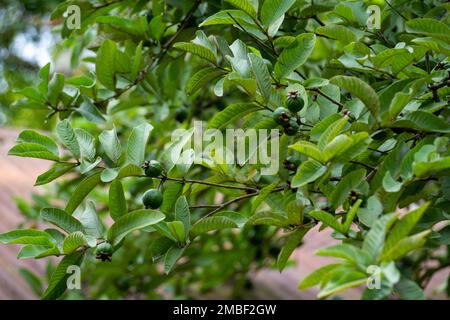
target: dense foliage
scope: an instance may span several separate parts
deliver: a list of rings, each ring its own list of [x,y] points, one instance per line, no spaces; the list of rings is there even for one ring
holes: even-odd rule
[[[45,110],[52,133],[23,130],[9,155],[45,159],[53,162],[51,169],[37,177],[36,185],[51,185],[34,204],[19,203],[30,220],[53,224],[59,228],[19,229],[0,235],[1,243],[24,245],[17,256],[22,259],[64,256],[56,268],[50,268],[48,288],[41,295],[46,299],[59,298],[65,291],[69,265],[82,265],[83,290],[69,292],[69,297],[104,298],[135,297],[140,298],[193,297],[226,283],[233,285],[232,296],[242,298],[249,270],[275,265],[281,272],[306,234],[328,228],[341,244],[320,249],[316,254],[338,258],[337,262],[316,270],[300,283],[300,289],[320,285],[319,298],[327,297],[347,288],[365,284],[378,267],[382,286],[364,291],[363,299],[403,298],[414,299],[425,298],[423,290],[436,272],[450,265],[450,187],[449,116],[450,51],[449,2],[433,0],[349,1],[274,0],[116,1],[63,1],[50,16],[62,38],[60,45],[71,52],[72,74],[52,73],[50,64],[40,69],[38,84],[18,90],[16,107]],[[278,174],[261,175],[261,163],[223,164],[213,151],[209,162],[194,161],[198,154],[186,153],[188,161],[177,165],[168,154],[179,153],[193,134],[193,120],[203,120],[208,128],[280,129]],[[81,7],[81,29],[69,29],[63,16],[69,4]],[[381,9],[380,29],[368,27],[368,6],[374,4]],[[171,139],[174,129],[187,129],[178,140]],[[38,293],[41,281],[27,273]]]

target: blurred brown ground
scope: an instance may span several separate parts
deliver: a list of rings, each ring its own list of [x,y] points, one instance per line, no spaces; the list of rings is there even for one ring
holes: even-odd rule
[[[295,259],[296,265],[290,268],[285,269],[282,274],[275,270],[262,270],[251,275],[252,276],[255,287],[249,298],[262,299],[314,299],[317,293],[316,289],[301,291],[297,289],[298,284],[304,277],[317,268],[334,260],[328,258],[315,256],[314,251],[319,248],[336,243],[330,236],[330,232],[326,230],[320,232],[314,230],[308,233],[301,248],[297,249],[291,258]],[[40,160],[7,156],[7,152],[14,143],[19,131],[12,129],[0,129],[0,234],[16,227],[23,219],[14,202],[13,197],[18,196],[29,199],[32,192],[38,192],[38,188],[33,187],[36,177],[49,167],[49,162]],[[36,299],[28,285],[19,274],[18,270],[24,267],[29,268],[38,275],[43,275],[45,268],[45,260],[17,260],[16,255],[20,246],[0,245],[0,299]],[[435,276],[427,289],[428,296],[432,298],[439,298],[433,294],[432,289],[442,283],[449,272],[450,267]],[[346,299],[359,299],[362,288],[353,288],[343,292],[341,296]]]

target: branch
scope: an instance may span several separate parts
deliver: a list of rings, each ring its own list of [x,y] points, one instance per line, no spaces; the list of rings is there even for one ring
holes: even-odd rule
[[[164,176],[159,176],[161,177],[154,177],[163,181],[174,181],[182,183],[199,184],[218,187],[230,189],[242,190],[252,192],[258,192],[258,189],[253,188],[245,186],[239,186],[229,185],[198,180],[181,178],[175,178]],[[147,176],[142,176],[145,177]]]
[[[322,96],[326,99],[342,108],[344,108],[344,105],[341,103],[332,98],[320,90],[321,89],[315,88],[306,88],[306,90],[312,91],[317,93],[318,94]]]
[[[260,194],[260,193],[259,189],[255,192],[250,194],[246,194],[235,198],[228,201],[219,205],[217,205],[216,209],[213,210],[197,221],[196,224],[203,219],[204,219],[220,211],[226,207],[234,203],[238,202],[242,200],[256,196]],[[271,192],[271,193],[278,192],[283,190],[286,188],[283,186],[275,188]]]
[[[240,29],[250,36],[255,41],[260,45],[269,50],[268,52],[275,58],[279,56],[275,49],[272,39],[272,38],[268,37],[268,40],[270,44],[270,46],[268,46],[264,43],[246,31],[240,23],[229,13],[228,14],[233,21],[240,27]],[[342,108],[344,108],[344,105],[330,97],[319,89],[317,88],[313,88],[315,89],[309,89],[307,90],[314,91],[333,103],[337,105]],[[306,77],[298,71],[294,69],[294,72],[300,76],[303,80],[306,80]]]
[[[388,0],[385,0],[385,1],[392,10],[396,13],[402,18],[406,21],[408,21],[408,18],[407,18],[402,14],[395,8],[394,8]]]
[[[375,171],[377,170],[377,168],[361,162],[353,160],[351,160],[348,162],[362,166],[370,170]]]

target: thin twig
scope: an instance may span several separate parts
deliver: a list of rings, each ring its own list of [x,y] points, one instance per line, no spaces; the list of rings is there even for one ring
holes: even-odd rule
[[[256,192],[248,194],[243,195],[230,200],[220,205],[215,209],[211,211],[196,222],[195,224],[199,223],[201,220],[206,218],[220,211],[226,207],[234,203],[238,202],[242,200],[256,196],[260,194],[259,190],[256,191]],[[271,193],[277,192],[281,191],[285,189],[285,187],[279,187],[272,190]]]
[[[344,105],[341,103],[332,98],[317,88],[306,88],[306,90],[312,91],[317,93],[318,94],[322,96],[326,99],[342,108],[344,108]]]
[[[182,183],[197,184],[219,187],[223,188],[241,190],[253,192],[257,192],[258,190],[257,189],[245,186],[241,186],[229,185],[198,180],[181,178],[176,178],[164,176],[159,176],[161,177],[155,177],[155,179],[159,179],[165,181],[174,181]]]
[[[361,162],[353,160],[351,160],[348,162],[362,166],[373,171],[376,171],[377,169],[377,168]]]
[[[402,18],[406,21],[408,21],[408,18],[407,18],[402,14],[395,8],[394,8],[388,0],[385,0],[385,1],[392,10],[396,13]]]

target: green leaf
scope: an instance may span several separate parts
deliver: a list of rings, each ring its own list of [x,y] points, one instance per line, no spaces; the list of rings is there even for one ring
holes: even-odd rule
[[[448,156],[434,161],[424,162],[415,162],[413,165],[413,171],[416,176],[420,177],[435,172],[450,168],[450,156]]]
[[[306,289],[320,284],[327,274],[334,270],[337,267],[341,266],[341,264],[330,264],[319,268],[315,270],[302,280],[303,281],[299,284],[299,288],[300,290],[304,290]]]
[[[222,211],[215,214],[216,217],[225,217],[231,220],[240,228],[241,228],[247,223],[248,219],[244,216],[236,212],[232,211]]]
[[[203,218],[196,222],[192,227],[191,231],[191,235],[193,238],[203,233],[206,233],[213,230],[223,229],[230,228],[238,228],[237,224],[231,220],[225,217],[215,216]]]
[[[431,233],[431,230],[427,230],[420,233],[407,237],[403,238],[393,245],[392,248],[383,252],[380,258],[381,261],[387,261],[396,260],[402,257],[411,251],[419,248],[423,247],[426,241],[426,237]]]
[[[316,33],[320,35],[326,36],[326,37],[337,40],[343,43],[344,45],[357,41],[357,37],[356,37],[355,33],[348,28],[342,25],[330,24],[331,25],[321,26],[316,29]]]
[[[352,135],[351,138],[351,144],[348,148],[346,147],[340,151],[338,150],[335,155],[333,161],[343,163],[349,162],[351,160],[357,157],[367,150],[368,147],[372,140],[369,136],[369,132],[359,132]]]
[[[252,113],[261,109],[260,107],[255,104],[251,103],[237,103],[228,106],[223,110],[218,113],[216,113],[214,117],[210,120],[209,125],[210,128],[221,129],[225,128],[229,124],[239,119],[248,114]]]
[[[67,280],[71,274],[68,271],[68,267],[76,265],[80,265],[84,256],[84,252],[75,252],[64,257],[53,272],[49,281],[49,286],[43,294],[42,299],[45,300],[53,300],[58,298],[66,291],[67,287]]]
[[[390,213],[392,214],[387,214],[380,217],[373,225],[371,229],[367,233],[363,242],[362,249],[371,255],[373,259],[377,258],[382,249],[385,240],[385,236],[391,225],[395,222],[396,218],[396,214]]]
[[[322,162],[323,157],[322,153],[316,145],[308,141],[299,141],[294,144],[289,146],[289,148],[314,159],[320,162]]]
[[[160,41],[161,38],[164,34],[166,30],[166,23],[164,22],[164,18],[163,14],[161,14],[153,17],[149,25],[149,30],[150,36],[158,41]]]
[[[40,230],[28,229],[17,229],[19,230],[14,230],[9,232],[0,234],[0,243],[5,244],[20,243],[20,239],[25,238],[30,238],[34,237],[41,238],[46,238],[50,239],[50,238],[49,234],[45,232]]]
[[[330,83],[337,85],[341,88],[346,90],[361,100],[370,112],[374,117],[375,119],[379,120],[380,104],[379,99],[377,93],[366,83],[358,78],[349,76],[336,76],[330,79]]]
[[[82,174],[86,174],[93,170],[101,163],[102,159],[101,157],[97,157],[95,161],[93,162],[92,163],[86,160],[82,160],[80,164],[80,173]]]
[[[106,24],[117,30],[121,32],[127,33],[130,35],[143,38],[145,37],[146,29],[146,25],[147,23],[145,17],[140,16],[132,19],[115,16],[101,16],[96,19],[96,22],[103,24]]]
[[[172,233],[169,228],[166,221],[165,223],[164,221],[153,225],[152,224],[152,228],[154,228],[158,233],[174,242],[177,242],[177,240]]]
[[[322,222],[326,225],[343,234],[346,234],[346,228],[337,221],[336,217],[335,217],[331,214],[327,212],[319,210],[316,210],[311,212],[308,214],[317,220],[318,220]]]
[[[114,92],[116,79],[115,78],[115,56],[117,49],[116,43],[110,40],[105,40],[100,47],[97,52],[96,61],[96,74],[98,81],[108,89]]]
[[[77,159],[81,158],[80,157],[80,149],[78,141],[74,131],[68,119],[59,122],[56,127],[56,131],[58,136],[61,140],[64,145],[74,156]]]
[[[391,119],[395,119],[398,115],[406,106],[411,100],[411,94],[402,92],[398,92],[394,97],[389,106],[389,118]]]
[[[262,188],[259,193],[258,196],[255,197],[252,203],[252,205],[251,212],[255,212],[258,208],[264,201],[267,197],[278,184],[278,182],[276,182],[271,184],[270,184]]]
[[[169,274],[172,270],[178,260],[182,255],[185,249],[186,248],[181,248],[173,246],[167,251],[167,252],[165,256],[164,263],[164,269],[166,274]]]
[[[342,266],[343,267],[336,268],[327,274],[327,281],[319,293],[317,297],[321,299],[351,287],[358,286],[366,282],[368,276],[364,273],[353,269],[348,267]]]
[[[253,73],[256,79],[259,90],[261,95],[266,103],[270,100],[271,92],[272,94],[271,78],[268,69],[266,65],[261,57],[253,53],[249,53],[248,56]]]
[[[56,229],[50,228],[49,229],[45,229],[45,232],[59,245],[60,243],[61,245],[64,240],[66,236],[64,233]]]
[[[121,179],[126,177],[137,176],[141,176],[143,173],[143,169],[139,166],[132,164],[128,164],[119,169],[119,173],[117,177],[117,179]]]
[[[165,213],[172,213],[174,207],[178,198],[181,196],[183,189],[183,185],[179,183],[174,181],[169,181],[171,182],[166,182],[164,186],[163,198],[163,202],[160,208],[161,211]]]
[[[127,213],[127,206],[123,188],[121,181],[117,179],[110,184],[109,193],[109,206],[110,214],[113,220],[118,221],[116,220]]]
[[[103,131],[99,136],[99,139],[102,146],[107,156],[115,163],[117,162],[117,161],[120,157],[122,152],[120,142],[117,136],[117,133],[115,128],[112,129]]]
[[[310,33],[304,33],[297,36],[293,42],[282,51],[278,58],[274,68],[275,75],[279,80],[287,76],[306,62],[308,58],[311,54],[314,48],[316,39],[315,35]]]
[[[336,121],[329,124],[324,122],[323,127],[327,124],[328,124],[328,126],[323,132],[320,136],[320,138],[318,143],[318,147],[321,151],[322,150],[336,137],[337,137],[342,130],[344,128],[348,121],[348,117],[342,117],[344,118],[340,118]]]
[[[168,239],[168,238],[163,237],[159,237],[154,240],[150,246],[150,251],[152,255],[152,257],[153,263],[167,253],[167,251],[171,248],[174,243],[173,241]]]
[[[53,153],[49,151],[46,147],[40,144],[32,143],[21,143],[14,146],[8,151],[8,155],[10,155],[22,157],[26,157],[42,159],[54,161],[59,161],[59,157]]]
[[[450,124],[446,121],[430,113],[422,111],[415,111],[407,114],[403,119],[395,121],[392,125],[392,127],[403,128],[410,128],[415,129],[421,131],[445,133],[450,133]]]
[[[238,9],[240,9],[246,13],[250,16],[254,18],[257,18],[257,13],[254,6],[253,5],[250,1],[251,0],[224,0],[229,3],[233,6]]]
[[[44,97],[48,92],[48,86],[50,78],[50,66],[51,66],[50,62],[43,67],[39,70],[39,77],[42,81],[38,84],[37,89],[39,90],[34,89],[38,95],[38,97],[40,97],[44,99],[43,103],[45,103],[45,97]]]
[[[63,74],[57,73],[55,73],[52,79],[49,83],[48,86],[48,90],[47,99],[50,104],[54,107],[56,107],[58,103],[59,99],[59,96],[63,90],[65,78]]]
[[[136,52],[134,58],[131,68],[130,77],[132,79],[136,79],[140,70],[142,62],[142,41],[141,41],[136,48]]]
[[[429,207],[430,203],[427,202],[415,210],[409,212],[396,222],[386,240],[385,244],[383,248],[383,252],[386,252],[392,249],[400,240],[408,235],[419,221]]]
[[[185,230],[185,228],[182,222],[180,221],[174,221],[170,222],[167,222],[166,224],[169,230],[172,235],[177,241],[178,242],[184,242],[186,239],[187,234]]]
[[[79,248],[84,246],[88,244],[86,238],[82,232],[78,231],[68,235],[68,236],[64,241],[62,245],[63,252],[66,254],[69,254],[73,252]]]
[[[319,141],[319,139],[323,134],[331,125],[337,121],[342,119],[341,115],[334,113],[333,113],[314,125],[310,132],[310,136],[313,141]],[[323,142],[324,146],[329,142]]]
[[[55,244],[48,235],[44,237],[30,237],[26,236],[10,241],[9,244],[17,244],[36,245],[49,247],[53,247]]]
[[[267,225],[274,226],[282,228],[287,226],[291,223],[289,221],[283,214],[269,211],[262,211],[252,215],[247,221],[247,225]]]
[[[375,196],[372,196],[367,199],[367,203],[366,208],[359,208],[357,214],[360,221],[361,222],[365,225],[369,227],[371,227],[376,220],[382,212],[383,210],[383,206],[379,199]]]
[[[27,87],[22,89],[17,92],[18,93],[26,97],[31,100],[32,100],[41,104],[45,104],[46,100],[45,96],[35,88],[31,87]]]
[[[358,199],[353,205],[349,211],[348,211],[345,222],[344,222],[343,226],[345,230],[345,234],[346,233],[348,232],[352,222],[357,213],[362,201],[361,199]]]
[[[88,160],[88,161],[93,162],[95,159],[96,155],[95,140],[93,136],[88,132],[82,129],[76,128],[74,131],[79,145],[81,157]]]
[[[300,244],[308,229],[300,229],[295,231],[286,237],[286,241],[281,250],[278,256],[277,261],[277,266],[279,271],[281,272],[285,267],[288,260],[292,253],[298,246]]]
[[[90,87],[94,85],[94,80],[89,77],[85,75],[79,75],[81,76],[77,76],[67,79],[66,82],[67,84],[75,86]]]
[[[425,294],[422,288],[415,282],[411,280],[406,278],[402,278],[395,286],[395,290],[398,294],[402,300],[425,300],[426,298]]]
[[[143,123],[133,129],[128,140],[127,149],[127,156],[128,162],[129,162],[138,166],[144,164],[146,145],[148,140],[151,132],[153,128],[153,126],[147,123]]]
[[[246,27],[253,26],[254,22],[250,16],[244,12],[240,10],[223,10],[214,14],[203,21],[199,26],[200,27],[212,25],[219,25],[223,24],[228,25],[234,25],[236,21]],[[246,30],[250,32],[253,30]]]
[[[66,205],[65,210],[68,214],[72,214],[79,205],[90,192],[98,185],[100,181],[100,177],[101,173],[97,172],[81,181],[77,186],[73,192],[71,197]]]
[[[407,49],[403,48],[394,48],[392,49],[387,49],[380,52],[371,58],[371,59],[376,67],[381,67],[381,68],[385,67],[389,65],[394,61],[403,55],[409,53]]]
[[[118,169],[116,168],[107,168],[102,170],[100,179],[101,181],[102,182],[107,183],[113,181],[118,175]]]
[[[46,246],[32,245],[26,245],[22,247],[17,256],[17,259],[31,259],[29,258],[37,259],[44,258],[50,256],[57,256],[61,254],[56,244],[54,244],[53,247]]]
[[[73,233],[79,231],[84,232],[84,229],[80,221],[79,221],[65,211],[60,209],[54,208],[43,208],[41,211],[41,217],[45,220],[59,227],[65,231],[69,233]]]
[[[267,0],[262,4],[260,15],[261,21],[265,27],[269,27],[271,25],[286,13],[290,8],[296,1],[294,0]]]
[[[383,179],[383,187],[387,192],[394,193],[400,191],[403,185],[403,183],[401,182],[399,182],[394,179],[389,171],[387,171]]]
[[[373,261],[372,257],[368,253],[361,249],[352,245],[343,243],[338,245],[328,247],[317,250],[315,254],[319,256],[327,256],[339,258],[346,260],[350,263],[355,265],[360,269],[365,271],[366,269]]]
[[[100,239],[104,237],[105,230],[101,220],[96,211],[95,205],[93,201],[88,201],[84,211],[76,216],[83,226],[86,235],[94,238],[95,239]]]
[[[93,122],[98,123],[100,124],[105,122],[105,117],[103,113],[99,111],[99,110],[95,104],[88,98],[83,96],[83,100],[78,108],[74,109],[79,113],[86,119]]]
[[[52,153],[56,156],[59,157],[59,152],[57,144],[51,138],[41,134],[36,131],[32,130],[23,130],[19,135],[17,139],[18,142],[24,142],[38,144],[44,146],[48,151]]]
[[[185,196],[179,197],[175,204],[175,220],[181,221],[183,224],[185,232],[187,237],[191,227],[191,225],[189,205]]]
[[[428,18],[418,18],[410,20],[406,24],[406,30],[411,33],[415,33],[422,34],[436,38],[445,41],[446,43],[450,43],[450,30],[449,26],[442,22],[434,19]]]
[[[188,52],[198,56],[214,64],[217,64],[216,58],[213,51],[212,51],[208,48],[202,45],[193,43],[183,42],[178,42],[173,45],[174,48]]]
[[[301,164],[298,168],[296,173],[291,182],[291,187],[298,188],[316,180],[320,177],[327,171],[327,167],[314,160],[307,160]]]
[[[336,136],[332,141],[331,141],[327,144],[323,150],[323,162],[327,162],[337,157],[338,157],[345,152],[352,146],[353,142],[351,138],[344,134]]]
[[[164,220],[165,215],[158,211],[154,210],[140,209],[141,210],[136,210],[126,214],[119,218],[111,227],[108,232],[108,236],[107,237],[109,241],[114,246],[121,242],[130,232],[152,225]]]
[[[314,88],[319,88],[325,86],[329,84],[329,80],[328,79],[318,78],[313,77],[304,81],[304,87],[309,89]]]
[[[194,74],[190,79],[187,85],[186,89],[186,93],[189,95],[195,94],[198,90],[203,89],[206,85],[210,84],[213,80],[226,73],[225,72],[214,67],[209,67],[207,68],[203,68]]]
[[[351,191],[356,189],[361,183],[363,181],[366,174],[366,170],[360,169],[351,172],[343,177],[338,183],[335,187],[330,197],[330,201],[335,208],[343,204],[348,195]]]

